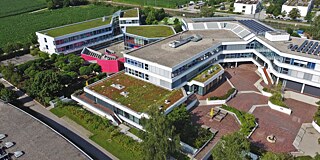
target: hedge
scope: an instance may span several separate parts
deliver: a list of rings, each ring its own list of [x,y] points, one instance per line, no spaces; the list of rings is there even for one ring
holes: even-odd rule
[[[222,105],[222,108],[231,112],[235,113],[238,118],[242,124],[241,127],[240,132],[244,134],[245,135],[249,135],[251,131],[252,131],[256,124],[255,123],[255,116],[252,114],[247,113],[239,110],[230,106],[224,105]]]
[[[281,93],[276,92],[274,93],[273,94],[269,99],[269,101],[273,104],[283,107],[288,108],[285,103],[284,104],[283,98],[281,94]]]
[[[234,93],[236,90],[235,88],[230,88],[232,89],[229,89],[227,93],[224,95],[219,97],[213,96],[215,97],[210,97],[209,100],[223,100],[227,99],[230,95]]]

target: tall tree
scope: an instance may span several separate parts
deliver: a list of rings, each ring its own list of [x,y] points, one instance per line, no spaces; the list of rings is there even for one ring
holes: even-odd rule
[[[292,19],[294,20],[301,17],[300,10],[296,8],[294,8],[289,12],[288,16]]]
[[[143,150],[144,148],[145,153],[143,158],[145,159],[149,159],[160,160],[167,159],[168,155],[169,155],[179,150],[179,144],[180,140],[178,136],[174,134],[174,130],[175,130],[174,126],[171,126],[168,120],[164,114],[159,110],[157,106],[152,106],[147,113],[150,117],[150,119],[146,120],[144,124],[144,128],[147,132],[143,135],[144,142],[142,144]]]
[[[264,154],[263,155],[261,158],[261,160],[294,160],[294,159],[291,155],[283,153],[276,153],[268,152]]]
[[[213,154],[212,154],[214,159],[223,160],[237,160],[244,159],[245,156],[248,155],[248,154],[250,150],[250,143],[241,133],[237,132],[235,132],[235,133],[223,136],[219,143],[216,146],[213,150]]]

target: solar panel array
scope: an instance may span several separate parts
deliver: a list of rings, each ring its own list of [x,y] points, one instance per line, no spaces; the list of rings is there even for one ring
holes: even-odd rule
[[[305,40],[298,48],[298,45],[289,44],[288,46],[288,50],[289,49],[292,51],[300,52],[313,55],[317,55],[320,56],[320,47],[319,42],[317,42]]]
[[[264,25],[255,21],[256,20],[239,20],[239,22],[245,26],[253,31],[253,32],[258,33],[264,33],[268,31],[274,31],[274,30],[268,27],[267,27]]]

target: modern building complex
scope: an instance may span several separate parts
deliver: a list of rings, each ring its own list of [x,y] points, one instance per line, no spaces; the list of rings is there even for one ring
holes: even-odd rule
[[[142,26],[129,26],[125,28],[124,33],[124,41],[125,49],[133,49],[138,48],[145,45],[159,40],[170,36],[175,34],[175,32],[173,28],[169,26],[161,25],[146,25]]]
[[[284,12],[285,11],[288,15],[290,11],[294,8],[298,9],[299,10],[302,17],[304,17],[308,14],[307,13],[311,11],[313,3],[313,0],[290,0],[286,1],[282,6],[282,8],[281,12]]]
[[[134,9],[127,10],[122,12],[120,12],[120,18],[119,16],[120,25],[121,29],[123,29],[128,26],[138,26],[140,25],[140,21],[139,10],[138,8],[134,8]]]
[[[259,4],[260,6],[260,1],[258,0],[237,0],[234,4],[234,12],[236,12],[246,14],[254,14],[258,12],[259,12],[260,7]]]
[[[188,30],[153,43],[128,52],[124,56],[125,60],[124,67],[124,71],[107,78],[84,88],[84,94],[73,94],[72,98],[85,106],[89,109],[116,122],[124,121],[141,129],[142,127],[139,122],[142,117],[147,117],[144,111],[152,105],[156,105],[168,113],[175,107],[185,102],[189,96],[195,93],[199,95],[204,95],[211,89],[220,85],[220,81],[225,77],[223,66],[232,66],[237,67],[238,63],[247,62],[251,62],[255,64],[265,83],[270,84],[277,84],[282,81],[283,88],[315,96],[320,96],[320,46],[318,41],[290,37],[288,34],[277,31],[272,28],[254,20],[232,20],[224,21],[220,17],[219,21],[210,21],[201,22],[201,19],[194,19],[188,22]]]

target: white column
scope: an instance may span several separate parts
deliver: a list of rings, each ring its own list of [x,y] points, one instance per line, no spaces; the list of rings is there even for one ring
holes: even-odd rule
[[[301,93],[303,93],[304,92],[305,84],[303,84],[301,89]]]
[[[276,84],[277,86],[279,82],[279,77],[277,77]]]
[[[237,61],[235,64],[235,67],[238,67]]]

